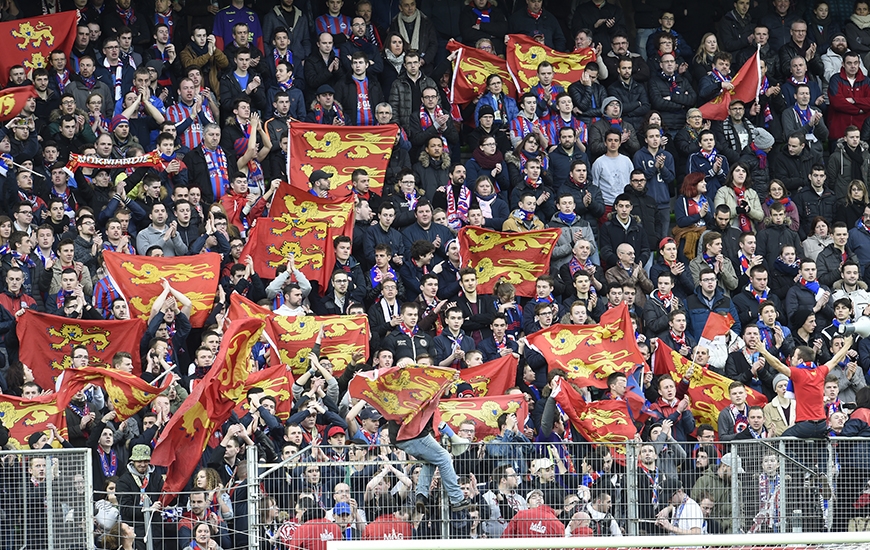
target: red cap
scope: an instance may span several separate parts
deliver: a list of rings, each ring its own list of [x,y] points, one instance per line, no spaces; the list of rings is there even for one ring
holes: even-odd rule
[[[340,426],[333,426],[328,430],[328,434],[327,439],[331,438],[334,436],[339,434],[346,435],[345,429]]]

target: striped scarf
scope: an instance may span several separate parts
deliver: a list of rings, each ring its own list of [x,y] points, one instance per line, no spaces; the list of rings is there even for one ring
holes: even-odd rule
[[[462,226],[463,222],[467,222],[467,216],[471,201],[471,192],[469,188],[464,185],[461,186],[458,200],[454,197],[453,185],[447,185],[446,193],[447,207],[447,220],[448,226],[452,229],[457,230]]]
[[[61,73],[55,73],[55,77],[57,82],[60,93],[63,94],[66,88],[70,83],[70,71],[65,68]]]
[[[219,145],[212,151],[203,146],[203,153],[206,161],[214,198],[215,202],[225,194],[226,188],[229,184],[229,180],[225,153]]]

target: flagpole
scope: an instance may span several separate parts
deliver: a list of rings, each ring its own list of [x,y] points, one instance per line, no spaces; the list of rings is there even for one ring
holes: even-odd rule
[[[290,125],[290,121],[288,118],[287,123],[287,167],[285,173],[287,176],[287,185],[293,185],[293,182],[290,181],[290,151],[292,151],[290,144],[294,142],[290,138],[290,133],[291,129]],[[282,146],[279,142],[278,147]]]
[[[461,60],[464,48],[460,48],[455,52],[457,53],[456,57],[454,61],[453,70],[453,74],[451,79],[450,100],[451,104],[455,102],[455,83]]]
[[[761,60],[760,55],[760,51],[761,45],[757,44],[757,50],[755,55],[757,59],[756,62],[756,69],[758,77],[758,82],[756,90],[756,104],[760,103],[759,102],[762,84],[762,78],[760,63]]]

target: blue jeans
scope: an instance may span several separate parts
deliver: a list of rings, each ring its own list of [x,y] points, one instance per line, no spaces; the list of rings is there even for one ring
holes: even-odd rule
[[[636,33],[637,43],[637,47],[640,54],[645,61],[647,58],[647,52],[646,48],[648,40],[656,32],[656,28],[638,28]]]
[[[457,504],[465,498],[458,484],[458,479],[453,466],[450,453],[440,445],[432,436],[428,436],[411,440],[396,442],[397,447],[422,462],[422,466],[415,490],[416,494],[428,496],[432,478],[436,467],[440,470],[441,481],[448,495],[451,504]]]

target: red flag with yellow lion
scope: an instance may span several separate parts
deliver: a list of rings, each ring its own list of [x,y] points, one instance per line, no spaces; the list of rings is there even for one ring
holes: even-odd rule
[[[494,74],[501,77],[504,87],[504,92],[511,97],[517,98],[517,90],[509,71],[505,60],[491,53],[463,44],[451,39],[447,44],[447,50],[451,52],[458,51],[457,55],[453,62],[453,75],[451,85],[451,102],[460,105],[466,105],[477,99],[487,91],[486,81],[489,76]]]
[[[244,398],[245,384],[250,372],[251,351],[265,325],[262,319],[247,319],[232,323],[223,338],[214,364],[202,381],[194,386],[193,391],[172,417],[161,433],[152,456],[152,464],[168,467],[164,488],[163,504],[170,502],[176,493],[184,488],[197,466],[208,441],[215,429],[228,419],[237,402]]]
[[[549,273],[551,255],[560,235],[560,229],[547,229],[517,233],[496,231],[482,228],[469,226],[461,229],[458,236],[462,265],[474,268],[477,274],[479,293],[492,294],[496,283],[503,279],[515,286],[517,296],[534,297],[537,277]]]
[[[25,314],[17,320],[17,333],[22,345],[19,353],[21,361],[31,367],[35,381],[42,388],[53,389],[55,380],[63,370],[71,368],[73,347],[83,345],[88,351],[90,366],[109,366],[115,353],[123,351],[131,353],[135,375],[140,373],[139,345],[145,330],[145,323],[139,319],[123,320],[92,320],[70,319],[26,309]]]
[[[690,407],[698,425],[703,423],[710,424],[715,429],[718,425],[719,412],[730,406],[729,386],[733,380],[710,370],[705,366],[695,364],[690,381],[690,386],[687,394],[690,400]],[[654,357],[655,373],[669,373],[673,378],[675,382],[679,382],[693,364],[690,360],[676,352],[659,340],[657,346]],[[746,387],[747,397],[746,401],[749,406],[763,406],[767,401],[763,394]]]
[[[553,65],[554,75],[554,81],[567,89],[569,85],[579,80],[586,65],[590,62],[596,61],[596,52],[591,48],[584,48],[578,52],[568,53],[559,52],[538,42],[533,38],[526,35],[516,34],[510,34],[506,49],[506,58],[508,68],[517,81],[520,90],[525,91],[538,83],[537,68],[541,62],[548,61]]]
[[[637,345],[632,324],[626,304],[622,304],[604,313],[598,325],[569,325],[557,324],[527,336],[529,344],[541,352],[547,360],[549,370],[560,369],[567,372],[567,378],[581,386],[592,386],[603,389],[607,387],[607,377],[614,372],[621,372],[627,375],[635,370],[638,365],[644,363],[644,358]]]
[[[528,405],[521,395],[491,395],[486,397],[470,398],[444,399],[439,404],[439,411],[440,420],[447,423],[455,432],[459,433],[460,424],[470,420],[476,424],[475,441],[490,440],[499,435],[497,420],[503,414],[517,414],[517,427],[522,432],[528,413]]]
[[[230,298],[230,307],[227,317],[231,325],[238,320],[254,317],[267,320],[266,334],[270,343],[276,345],[277,353],[273,352],[270,364],[287,364],[295,376],[301,375],[308,367],[308,356],[313,348],[321,326],[324,332],[320,355],[329,359],[333,365],[333,372],[337,377],[346,368],[355,353],[367,359],[369,353],[370,329],[367,316],[361,315],[288,317],[275,314],[265,308],[235,293]]]
[[[78,15],[76,9],[54,14],[46,15],[0,23],[0,50],[3,54],[0,58],[0,84],[6,85],[10,69],[16,65],[21,65],[28,71],[38,68],[49,68],[50,52],[57,50],[69,53],[75,40]]]
[[[100,367],[87,367],[71,370],[64,375],[63,384],[58,395],[58,406],[63,409],[67,406],[75,394],[89,384],[99,386],[105,390],[120,422],[131,417],[149,404],[162,392],[168,389],[172,380],[170,376],[166,376],[159,387],[155,387],[136,375],[115,369]]]
[[[402,425],[398,433],[401,440],[415,437],[420,434],[436,413],[442,392],[453,383],[457,370],[438,367],[393,367],[357,373],[348,386],[351,397],[365,400],[387,420],[392,420]]]
[[[277,267],[286,264],[288,255],[293,254],[295,265],[310,281],[318,281],[321,293],[325,293],[335,264],[335,257],[333,241],[338,235],[352,238],[354,219],[354,196],[350,195],[337,199],[323,199],[282,182],[272,205],[269,218],[260,218],[251,231],[242,257],[251,255],[257,273],[264,277],[273,278]]]
[[[9,430],[9,444],[13,447],[19,449],[30,449],[28,439],[33,434],[37,432],[49,433],[48,424],[53,424],[64,439],[68,437],[64,408],[59,408],[57,402],[57,394],[42,395],[32,399],[24,399],[14,396],[0,394],[0,419],[5,427]],[[60,448],[60,443],[55,440],[52,447]]]
[[[388,164],[399,130],[395,124],[376,126],[338,126],[309,123],[291,122],[289,134],[288,175],[291,184],[306,191],[310,188],[309,177],[315,170],[322,170],[333,175],[330,181],[335,194],[340,196],[349,192],[353,171],[360,168],[365,169],[370,179],[370,189],[379,193],[383,186]]]
[[[562,410],[568,417],[575,429],[588,441],[595,443],[605,443],[610,449],[613,457],[620,464],[625,464],[625,447],[621,443],[634,439],[637,433],[635,425],[630,416],[626,402],[622,400],[608,400],[596,401],[587,403],[569,381],[562,378],[555,378],[558,382],[550,394]]]
[[[136,256],[105,251],[104,256],[105,265],[113,285],[128,302],[131,317],[148,321],[152,305],[163,289],[162,279],[168,280],[172,287],[185,295],[193,304],[190,321],[194,328],[202,327],[212,308],[219,279],[221,256],[215,252],[189,256],[161,257]]]

